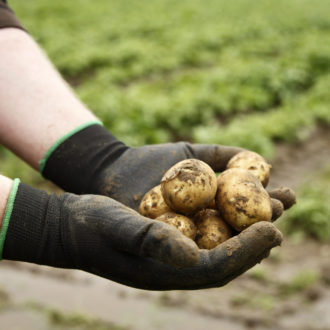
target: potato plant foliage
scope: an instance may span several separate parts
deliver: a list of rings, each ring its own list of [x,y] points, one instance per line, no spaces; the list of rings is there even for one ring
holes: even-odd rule
[[[11,0],[13,7],[32,35],[39,41],[66,79],[74,86],[81,97],[115,135],[130,144],[157,143],[182,138],[200,142],[212,142],[239,145],[252,149],[266,156],[272,156],[273,139],[282,140],[304,139],[317,120],[330,122],[330,113],[327,107],[330,97],[328,90],[330,77],[330,3],[326,0],[317,1],[295,0],[270,2],[265,0],[254,2],[239,0],[234,2],[210,0],[206,6],[203,0],[164,1],[128,0],[117,1],[101,0],[97,1],[79,0],[72,2],[37,0],[33,1]]]
[[[44,48],[56,66],[82,99],[103,121],[106,127],[121,140],[131,145],[141,145],[147,143],[159,143],[183,139],[195,142],[237,145],[253,150],[269,158],[274,156],[274,141],[286,141],[305,140],[318,122],[330,124],[330,99],[330,4],[329,0],[310,1],[306,0],[248,1],[202,0],[168,0],[158,1],[136,0],[78,0],[74,1],[24,0],[10,0],[11,5],[28,30]],[[44,184],[42,179],[17,160],[8,152],[0,148],[0,171],[12,177],[19,176],[26,182],[36,185]]]

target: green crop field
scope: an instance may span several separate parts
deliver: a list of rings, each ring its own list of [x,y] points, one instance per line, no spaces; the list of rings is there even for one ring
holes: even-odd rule
[[[44,0],[32,1],[12,0],[12,5],[27,28],[44,48],[67,80],[71,82],[80,96],[114,134],[129,144],[157,143],[180,139],[191,140],[198,142],[237,144],[258,151],[267,156],[272,156],[273,140],[304,139],[317,120],[330,122],[330,112],[327,107],[330,100],[330,2],[326,0],[317,1],[297,0],[271,2],[266,0],[255,2],[241,0],[233,2],[213,0],[207,2],[200,0],[115,1],[103,0],[52,1]]]
[[[274,224],[284,234],[283,245],[272,250],[268,258],[222,288],[200,290],[152,292],[130,288],[81,271],[46,267],[25,263],[2,261],[0,272],[0,328],[69,330],[172,329],[330,329],[330,53],[330,0],[233,0],[7,0],[28,31],[45,51],[51,60],[82,101],[102,120],[106,128],[118,138],[131,146],[181,141],[241,146],[262,154],[273,165],[269,187],[290,186],[296,191],[297,203]],[[0,146],[0,173],[47,191],[61,193],[58,189],[9,151]],[[241,242],[237,239],[234,248],[222,250],[230,256]],[[265,256],[265,252],[256,247],[255,256]],[[140,267],[136,267],[135,276],[139,277]],[[250,265],[249,263],[237,271],[242,271]]]
[[[233,1],[171,0],[122,0],[118,1],[102,0],[51,1],[47,0],[10,0],[11,5],[26,27],[44,49],[65,78],[74,88],[79,96],[102,120],[107,128],[119,138],[130,145],[137,145],[182,140],[205,143],[216,143],[242,146],[256,151],[271,159],[275,157],[274,150],[275,143],[281,141],[289,143],[306,139],[318,124],[330,125],[330,1],[324,0]],[[6,151],[1,150],[1,171],[11,176],[21,176],[26,182],[42,185],[42,179]]]

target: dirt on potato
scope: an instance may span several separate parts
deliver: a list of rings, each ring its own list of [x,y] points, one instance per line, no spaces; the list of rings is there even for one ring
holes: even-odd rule
[[[199,212],[195,215],[194,220],[197,229],[197,233],[195,241],[199,248],[204,249],[209,249],[209,250],[214,248],[228,239],[232,236],[233,232],[231,228],[221,217],[219,211],[212,209],[206,209]]]
[[[179,230],[182,234],[191,239],[194,240],[196,236],[196,227],[193,221],[189,218],[185,216],[172,212],[167,212],[156,218],[157,222],[158,221],[164,222],[174,227]]]
[[[236,168],[232,168],[221,173],[218,177],[218,188],[216,196],[216,204],[219,211],[224,220],[232,226],[236,231],[241,231],[256,222],[263,221],[271,221],[272,213],[270,198],[268,194],[264,189],[259,180],[252,174],[248,170]]]
[[[227,169],[236,168],[246,169],[256,176],[265,188],[269,182],[270,174],[270,170],[272,166],[266,162],[266,160],[260,155],[254,152],[250,151],[242,151],[231,158],[227,165]]]
[[[189,216],[206,207],[211,203],[215,196],[217,188],[217,180],[214,171],[205,163],[196,159],[186,159],[176,164],[167,171],[161,180],[161,188],[162,194],[167,205],[176,212]]]
[[[139,213],[144,216],[149,218],[154,219],[163,214],[172,210],[169,207],[166,203],[162,195],[161,191],[161,187],[162,186],[158,185],[147,192],[142,199],[140,205],[139,209]]]

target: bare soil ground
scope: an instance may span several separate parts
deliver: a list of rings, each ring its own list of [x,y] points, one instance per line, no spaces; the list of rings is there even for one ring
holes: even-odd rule
[[[274,188],[280,186],[288,186],[294,188],[298,188],[305,180],[316,172],[321,170],[330,163],[330,132],[329,127],[320,126],[312,132],[308,139],[302,143],[288,144],[277,144],[276,155],[278,156],[272,164],[271,180],[269,184],[269,188]]]
[[[119,329],[126,328],[140,330],[162,329],[166,330],[187,329],[191,330],[220,329],[232,330],[255,329],[330,330],[330,244],[322,244],[309,240],[295,242],[286,238],[282,246],[273,250],[269,258],[223,288],[195,291],[149,292],[130,288],[78,271],[56,269],[15,262],[2,262],[0,266],[0,329]],[[308,141],[302,144],[278,146],[278,157],[273,163],[273,170],[270,188],[277,186],[288,186],[296,188],[310,175],[322,169],[330,160],[330,131],[324,128],[320,128],[313,133]]]

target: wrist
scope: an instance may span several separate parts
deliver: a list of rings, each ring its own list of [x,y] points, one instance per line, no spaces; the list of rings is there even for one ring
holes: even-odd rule
[[[101,125],[94,124],[76,131],[67,138],[62,139],[53,149],[45,161],[42,173],[44,177],[52,181],[66,191],[73,192],[78,194],[91,193],[99,194],[98,186],[96,183],[105,169],[110,169],[111,164],[117,160],[128,148],[125,144],[119,141]]]
[[[97,120],[93,120],[82,124],[76,127],[57,139],[49,148],[42,159],[41,159],[39,163],[40,165],[39,169],[42,174],[48,160],[59,146],[64,142],[70,138],[72,136],[90,126],[95,125],[102,125],[102,123],[101,122]]]
[[[3,259],[22,261],[53,266],[63,267],[67,265],[67,260],[66,255],[63,251],[63,245],[61,231],[61,199],[55,194],[50,195],[44,191],[36,189],[25,184],[17,182],[15,198],[12,202],[11,210],[7,225],[7,229],[4,241],[2,255]],[[14,181],[12,192],[15,184]]]

